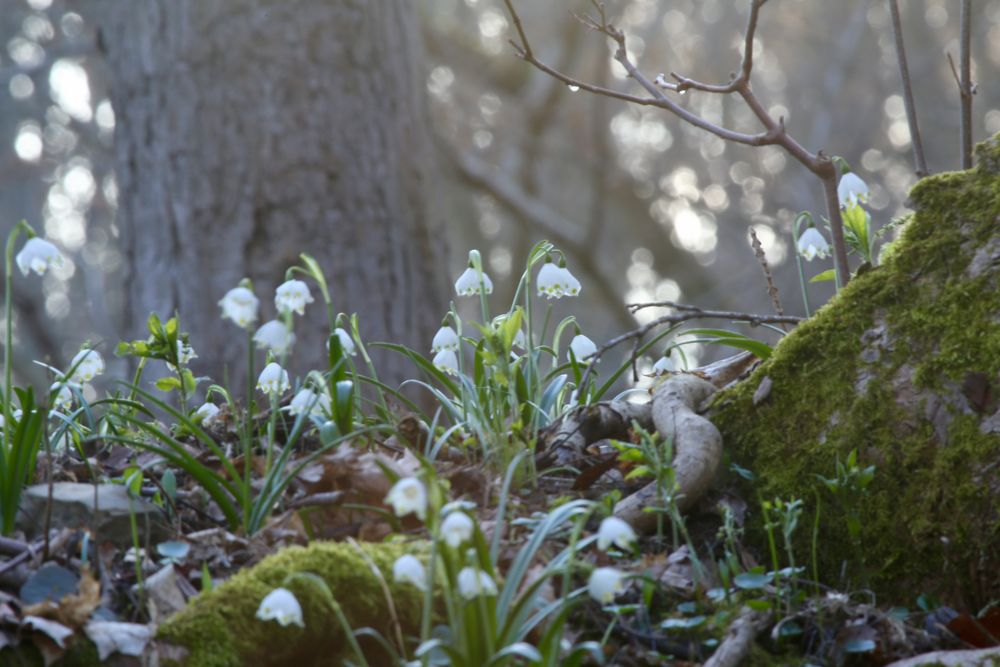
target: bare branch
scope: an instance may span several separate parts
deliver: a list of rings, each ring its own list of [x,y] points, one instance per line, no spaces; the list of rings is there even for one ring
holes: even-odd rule
[[[923,177],[929,173],[924,155],[922,141],[920,136],[905,50],[899,9],[897,0],[888,0],[892,21],[898,66],[902,84],[905,107],[915,162],[915,171],[918,177]]]
[[[961,81],[959,83],[961,99],[961,132],[962,164],[964,169],[972,168],[972,149],[973,145],[972,132],[972,97],[976,91],[971,79],[971,6],[972,0],[962,0],[960,21],[961,25],[960,48]]]
[[[768,294],[771,299],[776,313],[780,316],[784,315],[783,307],[780,300],[778,288],[776,286],[761,243],[753,227],[751,225],[749,232],[751,239],[751,245],[764,274]],[[787,323],[781,326],[787,331]]]

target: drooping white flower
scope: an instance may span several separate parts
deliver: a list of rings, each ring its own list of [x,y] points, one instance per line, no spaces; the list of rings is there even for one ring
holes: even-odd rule
[[[580,283],[565,266],[559,266],[551,261],[547,261],[540,270],[536,279],[538,296],[545,296],[551,299],[566,296],[577,296],[582,288]]]
[[[257,385],[257,389],[268,394],[280,394],[286,391],[290,388],[288,373],[280,365],[275,362],[268,363],[259,376]]]
[[[289,330],[285,323],[279,320],[272,320],[263,324],[253,335],[253,339],[259,349],[269,349],[278,355],[282,355],[288,352],[295,341],[295,334]]]
[[[105,369],[105,363],[102,357],[98,351],[93,349],[88,348],[80,350],[74,357],[70,364],[71,371],[70,380],[75,383],[89,382],[95,377],[103,373]]]
[[[867,183],[854,173],[850,172],[842,176],[839,182],[838,189],[838,196],[841,208],[844,208],[855,205],[859,202],[866,202],[869,196],[869,191]]]
[[[474,267],[468,266],[456,281],[455,286],[456,293],[461,296],[468,296],[480,294],[485,289],[485,294],[491,294],[493,290],[493,285],[491,280],[485,272],[478,273]],[[480,274],[482,279],[482,284],[480,284]]]
[[[444,349],[436,353],[432,361],[435,368],[452,375],[457,375],[459,370],[458,367],[458,357],[454,350]]]
[[[497,595],[497,587],[495,582],[487,573],[472,567],[465,567],[459,573],[457,579],[458,590],[460,595],[467,600],[471,600],[481,595],[493,596]]]
[[[342,348],[345,353],[351,356],[356,356],[357,352],[354,341],[348,332],[344,329],[338,326],[334,331],[340,342]]]
[[[257,319],[259,300],[248,288],[240,286],[229,290],[219,302],[223,312],[223,317],[231,320],[242,328],[249,328]]]
[[[587,358],[597,352],[597,346],[590,338],[581,334],[577,334],[571,341],[569,346],[578,363],[589,364],[592,360]]]
[[[455,511],[449,514],[444,520],[441,525],[441,533],[446,543],[453,548],[457,548],[472,537],[474,526],[472,519],[465,512]]]
[[[447,350],[458,351],[460,344],[459,337],[453,328],[449,326],[442,326],[436,333],[432,341],[431,352],[437,353],[443,350]]]
[[[803,232],[798,240],[797,245],[798,251],[802,257],[809,261],[817,257],[824,258],[828,256],[830,252],[829,244],[819,231],[815,227],[810,227]]]
[[[606,551],[612,543],[619,548],[625,550],[630,549],[635,542],[637,538],[635,533],[629,524],[620,518],[611,516],[606,518],[601,522],[598,533],[597,546],[599,550]]]
[[[654,363],[652,370],[653,374],[658,375],[674,372],[675,367],[669,356],[662,356]]]
[[[602,567],[594,569],[588,580],[588,592],[592,598],[603,604],[611,603],[617,595],[625,590],[624,579],[625,575],[617,569],[609,567]]]
[[[331,404],[329,396],[324,392],[318,393],[308,388],[302,388],[295,395],[287,408],[288,412],[293,416],[297,416],[303,413],[307,413],[310,416],[321,418],[331,412]]]
[[[282,587],[279,587],[270,592],[262,601],[256,613],[256,617],[260,620],[275,620],[282,626],[293,624],[304,627],[303,616],[301,606],[297,599],[292,592]]]
[[[195,411],[193,416],[196,420],[200,420],[201,425],[208,425],[215,420],[220,411],[219,407],[210,402],[206,402]]]
[[[15,258],[18,266],[23,275],[27,276],[30,271],[34,271],[37,275],[43,275],[50,268],[63,266],[65,260],[55,245],[48,241],[38,237],[33,237],[27,241]]]
[[[426,573],[423,565],[418,558],[410,554],[406,554],[397,559],[393,566],[393,577],[395,582],[400,583],[409,583],[422,590],[426,590]]]
[[[51,385],[49,390],[50,392],[58,390],[53,399],[53,406],[59,409],[67,411],[71,409],[75,397],[68,383],[56,382]]]
[[[276,288],[275,297],[275,305],[279,313],[286,314],[293,311],[299,315],[303,315],[305,306],[314,301],[305,282],[293,279],[285,282]]]
[[[415,477],[409,477],[398,480],[386,495],[385,502],[392,506],[395,514],[400,517],[414,512],[421,521],[426,517],[427,499],[427,491],[423,483]]]

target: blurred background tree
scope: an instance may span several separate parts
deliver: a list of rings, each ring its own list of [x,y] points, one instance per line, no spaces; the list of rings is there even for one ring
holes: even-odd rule
[[[364,123],[337,108],[375,116],[393,103],[406,105],[401,115],[416,124],[421,105],[412,89],[424,84],[435,145],[417,165],[438,188],[428,203],[426,248],[416,253],[432,275],[449,282],[463,269],[467,247],[480,247],[496,285],[498,303],[509,300],[527,248],[543,237],[560,245],[584,287],[581,299],[556,304],[557,314],[576,313],[585,332],[599,342],[636,324],[624,302],[675,299],[713,308],[767,312],[771,308],[760,271],[746,238],[751,225],[762,240],[788,312],[801,315],[790,225],[798,210],[824,211],[819,185],[779,150],[728,145],[661,112],[574,92],[511,56],[511,27],[500,0],[427,0],[413,5],[423,24],[423,56],[391,32],[365,31],[356,14],[397,3],[344,3],[347,20],[313,2],[144,3],[145,10],[104,1],[0,0],[0,79],[1,207],[4,227],[26,217],[73,259],[33,294],[23,285],[18,305],[19,373],[29,374],[31,357],[65,363],[85,338],[113,342],[133,334],[148,311],[178,305],[202,359],[235,331],[217,318],[216,300],[245,273],[254,277],[263,302],[298,251],[318,252],[324,243],[352,244],[335,227],[359,220],[343,193],[365,193],[384,184],[377,164],[358,169],[350,179],[312,181],[313,176],[337,170]],[[832,3],[774,0],[766,6],[755,44],[754,90],[807,148],[845,157],[872,188],[871,208],[877,227],[905,212],[905,192],[915,182],[887,2],[854,0]],[[672,70],[706,81],[723,81],[737,68],[747,7],[742,0],[613,0],[606,3],[611,19],[628,33],[631,52],[647,76]],[[958,53],[958,1],[910,0],[901,6],[920,125],[931,172],[959,168],[959,94],[945,55]],[[146,239],[165,259],[176,246],[175,272],[189,272],[214,260],[209,237],[234,253],[188,295],[157,282],[143,282],[140,227],[121,173],[114,174],[115,150],[122,165],[132,150],[137,161],[127,172],[162,190],[154,195],[200,223],[202,238]],[[539,55],[565,72],[621,90],[634,90],[602,37],[586,30],[571,13],[590,9],[588,1],[517,3]],[[420,292],[406,298],[378,277],[384,261],[364,256],[373,278],[360,279],[332,256],[326,263],[342,310],[360,310],[369,339],[382,339],[376,303],[428,311],[423,330],[385,336],[426,349],[445,304]],[[980,83],[973,116],[977,141],[1000,130],[1000,92],[988,84],[1000,62],[1000,0],[973,0],[973,79]],[[701,115],[728,126],[753,127],[749,112],[736,100],[690,92],[684,104]],[[143,154],[165,136],[185,150],[175,153]],[[116,145],[132,112],[148,120]],[[129,95],[111,94],[111,80],[131,80]],[[350,87],[370,75],[379,93]],[[827,285],[810,288],[817,303],[831,294]],[[412,238],[395,238],[397,246],[424,247]],[[389,131],[404,148],[414,135]],[[141,108],[118,111],[115,105],[131,99]],[[447,245],[453,252],[442,262],[432,256]],[[299,233],[303,220],[325,231]],[[813,262],[808,275],[830,267]],[[704,360],[714,351],[692,348]],[[344,51],[353,40],[364,48]]]

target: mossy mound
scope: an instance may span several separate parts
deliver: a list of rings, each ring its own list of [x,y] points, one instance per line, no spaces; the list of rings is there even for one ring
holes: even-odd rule
[[[817,493],[823,500],[818,549],[821,577],[838,584],[843,562],[865,563],[851,578],[854,585],[867,584],[892,602],[911,605],[920,591],[936,592],[954,603],[976,606],[1000,595],[1000,297],[1000,137],[977,147],[978,168],[933,176],[920,181],[909,194],[914,213],[882,266],[854,279],[836,298],[785,338],[746,382],[719,394],[710,417],[721,430],[731,459],[757,474],[756,490],[765,498],[802,498],[815,510]],[[816,475],[834,477],[835,462],[856,448],[862,465],[876,464],[878,470],[861,509],[863,555],[850,546],[843,511],[820,489]],[[801,521],[799,562],[809,562],[810,520]],[[754,396],[765,377],[773,382],[769,395],[755,406]]]
[[[356,547],[345,543],[314,543],[307,547],[290,547],[239,573],[213,590],[194,599],[190,606],[170,619],[160,629],[157,639],[186,648],[190,652],[183,664],[190,667],[239,667],[244,665],[305,667],[338,664],[349,655],[344,633],[321,590],[313,583],[299,579],[286,584],[286,578],[292,573],[312,573],[325,581],[353,629],[373,628],[387,638],[394,637],[392,622],[382,585]],[[404,636],[418,635],[422,596],[413,585],[392,583],[392,565],[399,556],[414,549],[398,544],[361,544],[361,548],[381,571],[391,593]],[[293,625],[283,627],[276,622],[258,620],[255,615],[261,600],[274,589],[283,585],[294,593],[303,608],[304,628]],[[384,653],[378,653],[372,664],[387,658]]]

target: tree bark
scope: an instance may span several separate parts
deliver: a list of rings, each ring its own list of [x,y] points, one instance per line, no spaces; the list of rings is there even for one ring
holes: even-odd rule
[[[262,303],[259,324],[275,317],[273,291],[302,251],[314,255],[327,274],[336,311],[360,313],[363,340],[402,342],[422,351],[427,347],[445,306],[440,239],[427,212],[429,150],[416,18],[406,0],[298,0],[293,2],[218,0],[155,0],[123,6],[119,1],[97,0],[112,79],[112,100],[116,115],[116,162],[120,217],[129,271],[124,329],[139,337],[149,311],[166,317],[176,310],[199,355],[192,368],[237,388],[245,374],[245,337],[233,323],[220,320],[219,299],[247,275]],[[294,325],[298,339],[289,364],[294,372],[323,367],[326,318],[317,288],[310,286],[316,301]],[[398,380],[414,372],[408,359],[376,355],[381,377]]]

